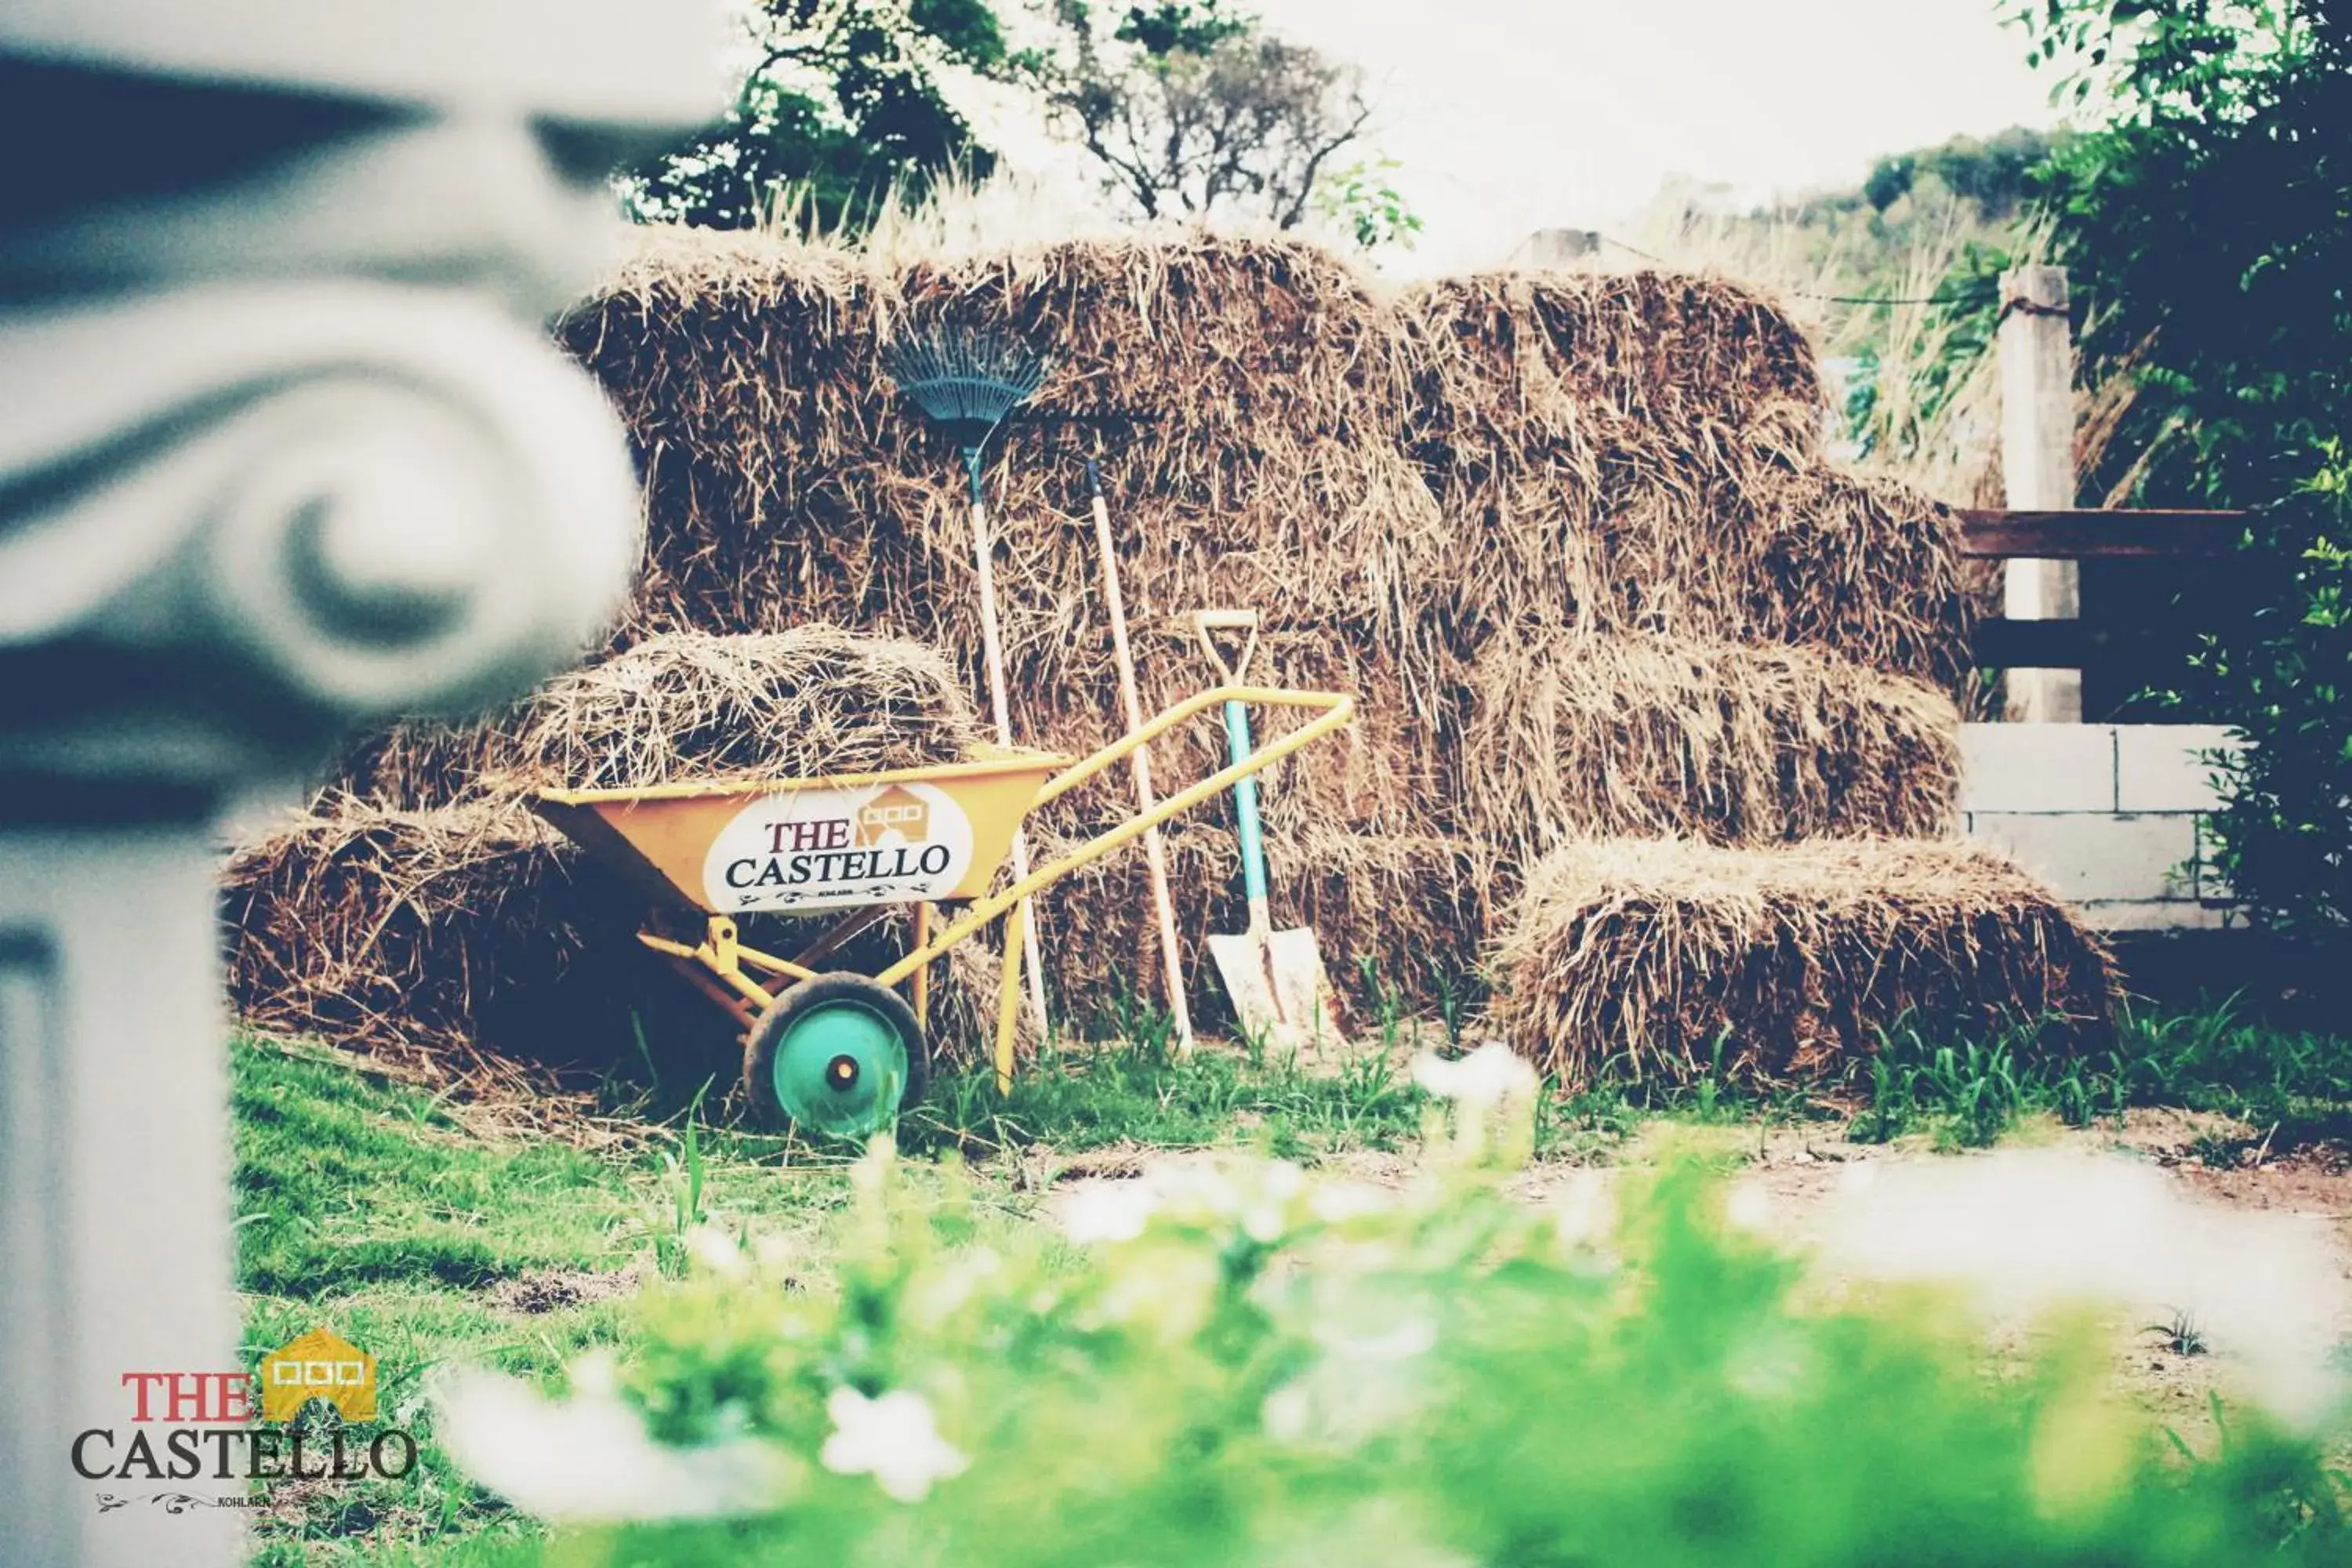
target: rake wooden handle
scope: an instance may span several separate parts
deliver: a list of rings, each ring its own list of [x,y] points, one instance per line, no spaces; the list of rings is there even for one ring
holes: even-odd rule
[[[1009,749],[1013,744],[992,571],[992,552],[987,513],[976,492],[977,477],[971,513],[982,614],[983,649],[992,717],[999,744]],[[1038,959],[1033,909],[1025,898],[1015,913],[1021,924],[1030,1008],[1042,1044],[1048,1030],[1042,973]],[[1011,847],[1015,880],[1026,879],[1030,867],[1024,829],[1016,829]],[[1022,962],[1022,955],[1007,952],[1009,960]]]
[[[1129,731],[1141,730],[1143,721],[1110,521],[1096,464],[1090,458],[1087,462],[1090,505],[1104,575],[1122,700]],[[1168,1007],[1177,1030],[1180,1055],[1191,1054],[1194,1042],[1181,967],[1181,957],[1167,874],[1164,846],[1156,826],[1144,835],[1162,959],[1163,981]],[[1148,816],[1156,805],[1147,745],[1133,752],[1132,764],[1139,807]]]

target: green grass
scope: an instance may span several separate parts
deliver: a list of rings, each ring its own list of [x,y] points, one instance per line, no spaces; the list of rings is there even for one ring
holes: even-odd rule
[[[2310,1144],[2352,1142],[2352,1037],[2276,1029],[2238,1020],[2227,1005],[2202,1014],[2126,1016],[2112,1048],[2078,1056],[2039,1054],[2031,1026],[2014,1027],[1980,1041],[1948,1041],[1909,1025],[1889,1031],[1870,1067],[1868,1103],[1848,1129],[1857,1142],[1883,1142],[1923,1131],[1940,1148],[1987,1147],[2028,1117],[2053,1116],[2073,1127],[2119,1116],[2133,1107],[2169,1106],[2228,1115],[2257,1130],[2247,1139],[2214,1139],[2207,1157],[2219,1163],[2258,1143],[2280,1152]]]
[[[2352,1037],[2276,1029],[2242,1019],[2228,1004],[2205,1013],[2133,1019],[2126,1027],[2127,1050],[2134,1063],[2131,1090],[2136,1104],[2168,1104],[2229,1115],[2258,1130],[2247,1144],[2264,1142],[2275,1152],[2320,1143],[2352,1144]]]
[[[598,1155],[548,1140],[488,1141],[468,1132],[422,1090],[368,1076],[334,1053],[256,1040],[233,1050],[239,1284],[247,1296],[240,1360],[246,1364],[312,1327],[325,1325],[377,1357],[382,1418],[417,1436],[420,1463],[408,1479],[306,1489],[279,1486],[257,1530],[257,1563],[485,1562],[539,1531],[453,1471],[432,1440],[427,1384],[436,1368],[460,1363],[551,1379],[583,1350],[625,1340],[632,1309],[618,1295],[528,1315],[499,1309],[491,1290],[499,1281],[539,1270],[643,1277],[674,1266],[677,1233],[704,1219],[744,1232],[817,1227],[845,1197],[846,1182],[829,1165],[786,1173],[729,1154],[713,1159],[698,1129],[626,1155]],[[469,1542],[452,1557],[446,1542]]]
[[[1177,1150],[1256,1143],[1284,1157],[1312,1157],[1352,1150],[1397,1148],[1419,1136],[1424,1100],[1394,1059],[1371,1047],[1356,1052],[1330,1071],[1306,1071],[1290,1059],[1268,1060],[1206,1047],[1185,1058],[1161,1046],[1079,1044],[1056,1047],[1016,1078],[1010,1094],[999,1093],[992,1074],[982,1069],[941,1076],[901,1125],[900,1141],[911,1152],[946,1150],[982,1156],[1037,1143],[1072,1152],[1128,1142]]]
[[[235,1052],[239,1273],[247,1289],[265,1294],[331,1292],[371,1286],[428,1283],[470,1289],[532,1268],[617,1267],[632,1216],[629,1191],[618,1166],[555,1142],[494,1147],[464,1134],[430,1099],[411,1088],[372,1081],[343,1062],[260,1047]]]

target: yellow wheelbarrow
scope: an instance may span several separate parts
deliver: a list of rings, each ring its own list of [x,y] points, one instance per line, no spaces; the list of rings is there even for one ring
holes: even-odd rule
[[[992,748],[969,761],[880,773],[775,781],[674,784],[630,789],[541,790],[531,804],[545,819],[634,883],[657,910],[701,914],[702,937],[689,943],[647,928],[637,940],[664,957],[742,1027],[744,1087],[764,1116],[837,1136],[864,1136],[922,1095],[928,1080],[929,974],[935,960],[1032,896],[1350,721],[1354,699],[1344,695],[1231,686],[1192,697],[1085,759]],[[993,892],[989,892],[1024,814],[1089,781],[1167,731],[1228,701],[1315,710],[1302,727]],[[876,974],[824,966],[860,931],[899,905],[913,906],[911,950]],[[741,943],[734,917],[754,912],[830,918],[822,933],[789,960]],[[1023,921],[1007,920],[993,1056],[1000,1089],[1011,1088]],[[963,906],[935,931],[932,905]]]

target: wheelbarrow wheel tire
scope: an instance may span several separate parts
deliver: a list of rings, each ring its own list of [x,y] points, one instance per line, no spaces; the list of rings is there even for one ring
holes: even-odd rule
[[[839,973],[801,982],[785,990],[753,1026],[749,1062],[752,1097],[766,1121],[838,1137],[864,1137],[888,1123],[901,1108],[917,1102],[928,1089],[929,1065],[926,1041],[912,1009],[895,991],[866,976]]]

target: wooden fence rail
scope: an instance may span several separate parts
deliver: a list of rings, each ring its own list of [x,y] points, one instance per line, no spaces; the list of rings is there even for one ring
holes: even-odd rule
[[[1960,513],[1963,555],[1979,558],[2074,560],[2127,558],[2180,558],[2224,554],[2237,546],[2247,514],[2239,510],[1962,510]]]
[[[1962,555],[1980,559],[2079,561],[2128,560],[2190,560],[2223,556],[2237,548],[2248,515],[2241,510],[1960,510]],[[1986,617],[1976,623],[1971,643],[1975,665],[1985,669],[2067,670],[2145,666],[2164,641],[2165,628],[2116,622],[2095,613],[2084,617],[2043,618]]]

